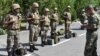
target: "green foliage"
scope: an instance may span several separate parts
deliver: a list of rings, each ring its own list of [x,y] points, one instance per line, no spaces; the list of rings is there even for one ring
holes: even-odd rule
[[[21,11],[22,15],[26,14],[28,10],[29,9],[30,9],[33,2],[38,2],[40,6],[39,10],[41,14],[43,13],[43,9],[46,7],[50,8],[51,12],[52,10],[52,8],[57,7],[58,7],[59,12],[58,10],[60,16],[62,17],[62,15],[64,11],[68,4],[69,5],[73,8],[71,8],[72,14],[72,19],[75,20],[83,7],[84,9],[86,5],[91,4],[96,5],[100,5],[100,0],[0,0],[0,16],[4,16],[5,14],[9,12],[10,8],[13,3],[19,3],[21,6]]]
[[[77,13],[77,16],[79,16],[79,14],[82,10],[84,8],[89,4],[92,4],[94,6],[100,6],[99,3],[100,5],[100,0],[76,0],[74,3],[74,7]]]
[[[21,23],[21,30],[26,30],[27,24],[28,23]]]
[[[4,35],[6,32],[7,31],[1,28],[0,29],[0,35]]]
[[[11,6],[13,3],[17,3],[20,4],[21,8],[21,12],[24,17],[28,11],[31,7],[33,2],[38,2],[40,6],[39,9],[40,13],[42,14],[43,13],[43,9],[46,7],[50,9],[52,13],[53,8],[56,7],[58,8],[58,12],[60,16],[60,19],[59,24],[63,24],[64,21],[62,17],[63,15],[63,13],[67,6],[70,5],[71,6],[72,20],[78,19],[77,18],[79,15],[80,11],[84,8],[89,4],[93,4],[95,6],[100,6],[100,0],[0,0],[0,27],[2,24],[1,25],[2,21],[3,17],[1,17],[6,15],[4,14],[7,14],[10,10]],[[22,22],[24,23],[21,23],[21,28],[23,28],[21,29],[26,28],[26,21],[23,20]],[[6,30],[2,29],[1,27],[0,30],[0,35],[3,34],[5,34]]]
[[[59,25],[62,25],[64,22],[65,21],[61,19],[59,22]]]

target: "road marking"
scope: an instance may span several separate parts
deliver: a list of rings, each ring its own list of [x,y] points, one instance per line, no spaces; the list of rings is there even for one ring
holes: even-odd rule
[[[51,45],[54,47],[64,43],[72,39],[67,39],[65,40],[60,42],[56,44]]]
[[[64,43],[70,41],[72,39],[67,39],[65,40],[60,42],[56,44],[51,45],[54,47]],[[84,33],[79,35],[77,36],[80,37],[86,34],[87,33]]]
[[[26,56],[31,56],[31,54],[26,54],[28,55],[23,55]]]
[[[60,42],[56,44],[51,45],[54,47],[64,43],[72,39],[67,39],[65,40]]]
[[[77,36],[80,37],[86,34],[87,33],[84,33],[79,35]]]

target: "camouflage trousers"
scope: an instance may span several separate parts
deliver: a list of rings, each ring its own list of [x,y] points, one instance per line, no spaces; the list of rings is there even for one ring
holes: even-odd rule
[[[39,33],[39,29],[38,25],[30,25],[29,28],[29,44],[33,44],[34,45],[38,38]]]
[[[43,28],[42,26],[41,33],[41,39],[42,43],[43,41],[47,41],[47,33],[49,29],[49,27],[48,26],[44,26]]]
[[[98,38],[96,30],[95,32],[88,32],[87,30],[86,37],[86,43],[85,47],[84,56],[97,56],[97,40]]]
[[[19,30],[8,30],[7,41],[7,51],[10,52],[11,51],[13,46],[15,47],[13,48],[18,48],[19,40]]]
[[[70,23],[65,23],[65,37],[67,37],[69,35],[70,31]]]
[[[54,36],[56,33],[57,22],[53,22],[51,25],[51,38],[54,38]]]

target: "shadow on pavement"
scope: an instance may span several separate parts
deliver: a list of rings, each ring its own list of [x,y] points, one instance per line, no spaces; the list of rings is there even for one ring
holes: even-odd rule
[[[0,51],[6,51],[6,48],[0,48]]]
[[[41,44],[37,44],[34,46],[41,46]]]
[[[81,30],[83,29],[77,28],[73,28],[70,30]]]
[[[23,46],[29,46],[29,43],[23,43]],[[41,46],[41,44],[35,44],[35,46]]]
[[[0,56],[9,56],[7,55],[1,55],[0,53]]]
[[[22,43],[23,46],[29,46],[29,43]]]
[[[33,53],[29,56],[41,56],[35,53]]]
[[[41,56],[35,53],[30,53],[30,55],[27,54],[23,56]],[[7,56],[9,55],[4,55],[0,54],[0,56]]]

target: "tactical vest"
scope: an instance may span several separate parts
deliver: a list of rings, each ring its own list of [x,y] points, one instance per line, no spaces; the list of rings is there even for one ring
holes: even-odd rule
[[[71,13],[69,12],[64,12],[64,16],[66,16],[64,18],[66,23],[71,23]]]
[[[94,14],[88,17],[88,24],[90,27],[92,24],[94,29],[92,30],[97,30],[99,27],[100,20],[98,15],[96,14]],[[89,29],[88,28],[88,30],[89,30]]]
[[[54,13],[52,16],[52,21],[56,21],[57,22],[58,21],[58,17],[57,13]]]
[[[32,21],[31,19],[30,23],[35,24],[39,24],[39,18],[40,20],[39,15],[36,11],[35,13],[31,13]]]
[[[13,20],[15,22],[8,24],[7,25],[8,29],[12,29],[12,30],[16,29],[20,29],[20,23],[21,15],[19,15],[9,14],[7,18],[6,17],[7,21],[8,22]]]
[[[50,24],[50,20],[49,15],[45,16],[44,14],[43,18],[44,22],[43,23],[44,26],[49,26]]]

